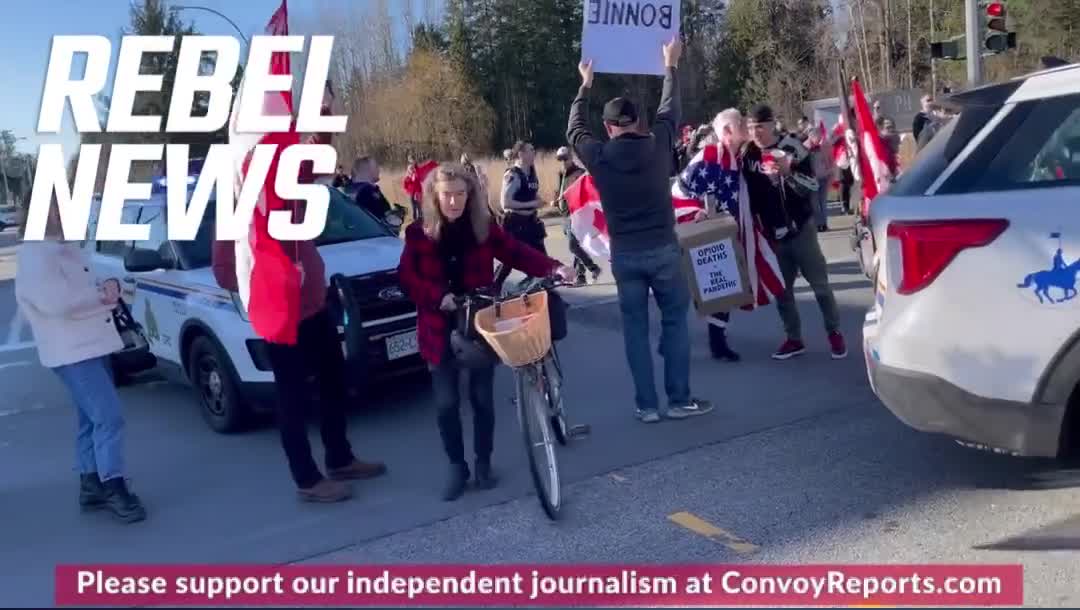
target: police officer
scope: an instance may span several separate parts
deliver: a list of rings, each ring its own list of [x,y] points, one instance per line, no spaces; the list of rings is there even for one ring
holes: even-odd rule
[[[534,163],[535,159],[535,150],[532,144],[524,141],[518,141],[511,150],[511,164],[504,174],[500,200],[503,214],[503,227],[505,231],[518,240],[546,255],[545,239],[546,229],[538,213],[542,203],[539,197],[539,182]],[[494,284],[495,290],[499,290],[512,270],[507,266],[501,265]]]

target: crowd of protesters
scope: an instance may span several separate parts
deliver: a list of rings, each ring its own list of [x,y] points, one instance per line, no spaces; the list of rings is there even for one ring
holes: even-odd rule
[[[838,182],[844,211],[850,211],[851,169],[833,163],[834,138],[802,116],[789,132],[768,104],[756,104],[745,113],[726,108],[708,126],[680,128],[679,64],[682,48],[676,39],[662,48],[665,71],[661,100],[653,125],[644,127],[638,106],[622,96],[606,102],[601,118],[607,138],[591,133],[587,116],[593,77],[591,62],[580,63],[581,86],[570,106],[566,145],[555,152],[559,167],[554,205],[565,215],[564,230],[573,260],[569,266],[548,256],[534,145],[521,140],[505,151],[506,168],[496,197],[492,197],[483,172],[464,154],[456,164],[410,159],[404,183],[413,222],[406,228],[399,270],[401,288],[417,307],[419,350],[431,373],[438,429],[450,467],[442,497],[448,501],[460,498],[471,479],[482,490],[495,487],[493,361],[479,365],[464,360],[452,341],[460,297],[476,289],[500,289],[512,270],[584,284],[597,282],[603,270],[571,230],[565,191],[585,174],[591,177],[600,196],[610,241],[611,271],[617,291],[626,361],[634,387],[635,417],[645,424],[707,415],[714,406],[692,393],[688,313],[691,300],[672,205],[673,179],[705,203],[694,221],[736,212],[692,185],[685,169],[704,146],[720,146],[734,155],[735,178],[744,184],[751,210],[776,255],[783,286],[775,301],[785,338],[771,357],[785,361],[807,350],[793,288],[799,274],[808,280],[819,306],[831,355],[838,359],[848,355],[818,233],[828,231],[828,191]],[[77,453],[80,505],[87,510],[102,508],[129,522],[145,519],[145,508],[124,481],[123,418],[106,357],[122,345],[111,314],[120,299],[117,282],[94,283],[82,250],[61,239],[54,209],[44,242],[20,249],[15,295],[33,327],[41,359],[68,387],[78,410]],[[301,320],[295,345],[270,344],[268,352],[276,386],[281,443],[300,498],[311,502],[337,502],[352,496],[346,481],[381,476],[388,470],[382,462],[358,460],[347,437],[345,367],[335,323],[327,308],[325,270],[315,242],[307,239],[286,250],[301,271]],[[350,174],[340,165],[329,181],[380,220],[405,213],[381,192],[379,163],[363,155],[353,162]],[[325,453],[325,471],[314,460],[305,422],[312,378],[321,387],[321,436]],[[926,95],[911,131],[921,149],[951,116]],[[221,288],[238,290],[233,242],[216,242],[213,247],[213,272]],[[710,347],[715,358],[735,362],[741,358],[726,342],[730,313],[720,313],[709,319]],[[655,382],[649,326],[650,299],[659,311],[665,399],[661,402]],[[468,375],[474,430],[473,466],[466,461],[461,419],[459,377]],[[874,103],[875,119],[895,167],[900,142],[895,123]],[[313,182],[316,176],[302,168],[301,182]],[[316,134],[309,141],[327,143],[330,134]]]

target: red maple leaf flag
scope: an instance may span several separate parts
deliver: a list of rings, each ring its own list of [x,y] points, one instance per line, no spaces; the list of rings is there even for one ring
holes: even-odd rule
[[[852,78],[852,92],[858,137],[859,164],[864,198],[862,205],[862,216],[867,217],[870,203],[875,197],[888,189],[893,177],[887,161],[889,157],[888,150],[878,130],[868,103],[857,78]]]
[[[585,173],[572,183],[564,192],[570,219],[571,231],[585,250],[594,257],[610,258],[611,252],[607,226],[601,205],[599,192],[590,174]]]
[[[303,271],[288,255],[283,244],[270,236],[268,229],[270,211],[288,209],[287,203],[276,193],[275,186],[281,152],[286,147],[300,142],[295,126],[287,132],[255,133],[236,133],[236,123],[239,113],[237,104],[231,117],[229,141],[234,147],[237,174],[234,189],[237,202],[257,145],[277,144],[274,157],[260,192],[250,225],[248,238],[236,240],[235,247],[238,290],[255,333],[271,343],[296,344],[300,318],[300,289]],[[266,93],[263,103],[263,115],[293,116],[292,94],[288,91]],[[288,35],[287,0],[283,1],[271,18],[266,29],[266,35]],[[290,74],[289,53],[279,52],[273,54],[268,67],[271,75]],[[263,68],[249,65],[246,70]]]

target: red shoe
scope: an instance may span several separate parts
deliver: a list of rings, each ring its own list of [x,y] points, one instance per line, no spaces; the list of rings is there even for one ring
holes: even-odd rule
[[[800,355],[805,352],[805,346],[802,341],[787,339],[772,356],[773,359],[780,360],[785,360]]]
[[[847,355],[847,348],[843,337],[839,331],[835,331],[829,334],[828,339],[830,345],[832,358],[835,359],[844,359]]]

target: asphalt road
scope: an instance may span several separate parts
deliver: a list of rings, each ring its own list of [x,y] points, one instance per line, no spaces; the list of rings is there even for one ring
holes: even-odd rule
[[[1068,479],[1061,489],[1037,489],[1034,476],[1052,465],[968,450],[947,439],[916,433],[898,422],[870,393],[859,349],[861,319],[872,295],[846,248],[845,231],[822,235],[851,353],[847,360],[831,361],[814,299],[805,284],[798,294],[810,353],[782,364],[767,357],[783,337],[774,308],[734,315],[730,337],[744,360],[734,365],[710,360],[703,322],[692,319],[694,392],[717,403],[714,414],[690,421],[647,426],[633,419],[633,390],[623,356],[618,313],[609,274],[597,285],[572,292],[572,333],[559,348],[567,373],[566,397],[574,419],[592,425],[593,435],[561,454],[567,504],[562,522],[549,523],[532,493],[515,419],[509,404],[510,375],[501,369],[495,390],[500,404],[495,457],[503,485],[448,504],[438,499],[445,468],[425,382],[401,384],[355,407],[349,432],[360,455],[387,461],[391,471],[384,479],[358,484],[353,502],[319,507],[296,502],[275,431],[269,427],[236,436],[216,436],[202,423],[189,388],[162,380],[121,390],[128,418],[128,455],[133,486],[146,501],[151,517],[140,525],[122,526],[101,515],[82,515],[77,511],[72,439],[75,425],[70,403],[52,374],[38,367],[32,348],[0,350],[0,550],[0,605],[51,605],[53,565],[71,562],[347,562],[694,562],[1023,563],[1026,567],[1025,601],[1034,606],[1080,604],[1075,550],[1015,550],[1019,547],[1080,549],[1079,494]],[[550,250],[568,262],[560,229],[549,229]],[[11,298],[10,280],[1,282],[0,299]],[[0,316],[15,308],[0,300]]]

